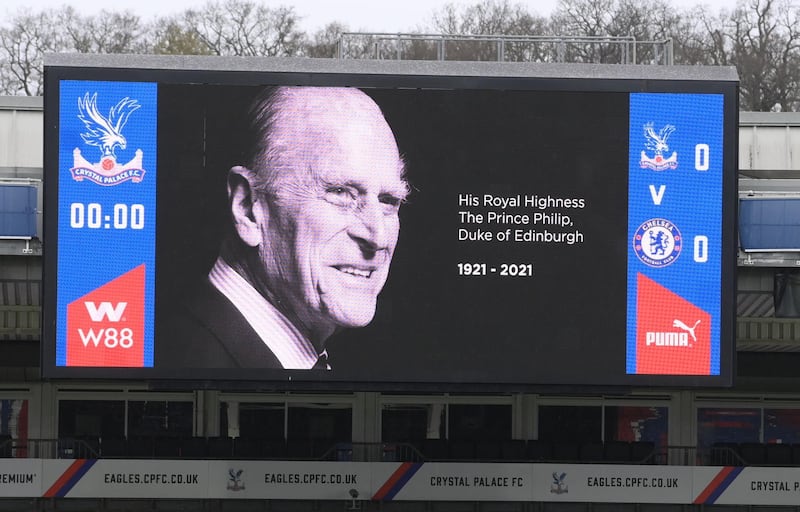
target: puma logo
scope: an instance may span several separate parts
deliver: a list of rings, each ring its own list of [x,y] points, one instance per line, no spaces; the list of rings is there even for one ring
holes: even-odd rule
[[[673,327],[678,328],[687,332],[692,338],[695,343],[697,340],[695,333],[695,329],[701,322],[700,320],[696,321],[693,327],[690,327],[680,320],[676,319],[673,322]]]

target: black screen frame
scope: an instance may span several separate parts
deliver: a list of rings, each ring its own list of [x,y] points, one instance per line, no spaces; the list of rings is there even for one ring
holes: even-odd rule
[[[231,387],[253,389],[333,389],[462,391],[473,390],[527,390],[570,387],[580,388],[662,386],[695,387],[724,387],[732,385],[735,359],[735,328],[736,218],[738,135],[738,83],[731,79],[625,77],[625,70],[613,70],[613,76],[595,77],[547,76],[550,72],[534,76],[494,76],[474,73],[471,66],[454,64],[456,71],[451,75],[423,74],[413,70],[406,72],[339,72],[137,68],[131,67],[88,67],[84,65],[48,65],[45,70],[45,199],[44,324],[41,357],[43,378],[145,380],[157,386]],[[451,379],[391,379],[358,378],[327,373],[282,370],[273,372],[246,372],[224,369],[204,369],[199,376],[197,371],[175,369],[164,371],[156,368],[68,368],[55,365],[55,337],[56,269],[58,245],[57,234],[59,87],[60,80],[145,81],[172,86],[189,83],[228,86],[295,85],[332,86],[395,90],[412,89],[432,90],[559,91],[578,94],[647,92],[714,93],[724,95],[724,152],[723,209],[722,308],[720,376],[621,375],[619,379],[554,381],[504,382],[500,367],[495,377],[472,382],[456,382]],[[638,69],[629,75],[643,75],[642,70]]]

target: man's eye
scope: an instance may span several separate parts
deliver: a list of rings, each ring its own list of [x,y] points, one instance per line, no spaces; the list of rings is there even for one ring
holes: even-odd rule
[[[387,205],[395,207],[399,207],[403,203],[403,199],[399,197],[389,194],[383,194],[379,196],[380,203]]]
[[[331,186],[326,189],[326,196],[331,200],[337,203],[343,203],[350,202],[356,199],[357,197],[353,190],[347,187],[339,186]]]

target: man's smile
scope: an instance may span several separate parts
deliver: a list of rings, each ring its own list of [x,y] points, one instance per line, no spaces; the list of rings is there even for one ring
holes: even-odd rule
[[[359,267],[348,265],[342,264],[344,265],[333,265],[332,267],[340,272],[354,276],[369,279],[376,268],[372,267]]]

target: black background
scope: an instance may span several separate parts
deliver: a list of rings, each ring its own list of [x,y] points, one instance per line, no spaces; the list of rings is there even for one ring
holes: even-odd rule
[[[401,212],[401,233],[388,281],[381,295],[375,320],[367,328],[343,332],[328,341],[333,372],[306,374],[299,378],[378,382],[569,383],[622,382],[625,370],[628,131],[628,93],[616,92],[586,92],[469,90],[364,89],[382,108],[406,162],[413,193]],[[243,109],[260,88],[204,85],[159,86],[159,132],[156,325],[194,280],[203,278],[216,257],[226,214],[225,179],[228,168],[241,162]],[[458,242],[458,194],[510,196],[520,194],[586,199],[585,209],[549,209],[570,215],[586,238],[583,244],[572,245],[513,242]],[[534,263],[536,277],[458,276],[457,263]],[[238,372],[225,378],[284,379],[287,372],[274,371],[254,373]],[[170,343],[156,333],[156,354]],[[192,378],[222,375],[198,370]],[[517,226],[542,230],[545,226]]]

